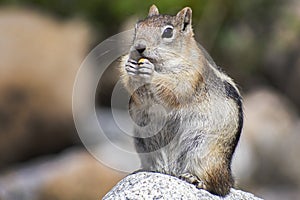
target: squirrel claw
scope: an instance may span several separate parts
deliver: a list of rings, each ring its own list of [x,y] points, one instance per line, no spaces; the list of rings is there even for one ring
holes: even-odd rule
[[[192,174],[188,173],[183,173],[185,174],[181,174],[179,177],[180,179],[185,181],[196,186],[199,189],[205,189],[207,188],[204,183],[203,181],[202,181],[196,176]]]

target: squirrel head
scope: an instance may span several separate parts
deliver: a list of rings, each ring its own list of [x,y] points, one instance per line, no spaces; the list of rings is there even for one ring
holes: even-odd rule
[[[184,8],[175,15],[175,16],[159,14],[158,8],[154,5],[152,5],[149,10],[148,16],[144,20],[140,20],[135,27],[135,33],[132,46],[129,54],[130,58],[137,61],[141,58],[146,58],[153,63],[162,63],[175,58],[182,57],[190,57],[186,54],[191,53],[191,50],[196,43],[194,39],[194,35],[192,27],[192,12],[191,8],[187,7]]]

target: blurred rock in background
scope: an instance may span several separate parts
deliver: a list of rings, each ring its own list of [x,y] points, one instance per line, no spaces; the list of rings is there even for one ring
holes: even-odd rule
[[[300,192],[300,160],[297,158],[300,151],[299,143],[300,139],[299,129],[300,119],[295,110],[295,108],[288,99],[271,89],[261,88],[249,93],[244,97],[245,117],[245,121],[244,128],[241,139],[237,149],[236,156],[233,163],[233,167],[237,180],[239,186],[246,189],[255,191],[261,196],[265,196],[267,191],[273,188],[281,188],[276,191],[282,195],[283,191],[287,191],[287,196],[272,197],[272,199],[291,199],[296,193],[299,198]]]
[[[7,9],[3,8],[0,11],[0,36],[1,40],[0,45],[0,109],[0,169],[11,163],[18,161],[23,161],[27,159],[38,155],[60,151],[66,147],[79,142],[72,120],[71,100],[73,83],[78,69],[89,48],[90,36],[90,28],[84,23],[76,20],[64,22],[57,21],[40,13],[29,10],[10,8]]]
[[[7,200],[54,200],[64,200],[68,199],[72,200],[95,199],[105,195],[124,175],[102,165],[96,160],[84,149],[71,149],[57,156],[44,157],[43,159],[33,161],[23,166],[19,167],[0,175],[0,199]]]

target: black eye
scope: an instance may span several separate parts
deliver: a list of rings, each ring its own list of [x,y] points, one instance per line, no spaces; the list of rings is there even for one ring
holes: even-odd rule
[[[171,38],[173,35],[173,27],[166,27],[163,32],[162,37],[163,38]]]

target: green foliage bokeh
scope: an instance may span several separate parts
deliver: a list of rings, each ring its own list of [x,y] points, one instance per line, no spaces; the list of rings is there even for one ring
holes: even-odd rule
[[[0,0],[0,5],[16,6],[33,8],[52,15],[62,20],[75,17],[81,18],[89,22],[95,31],[102,34],[95,34],[96,44],[110,36],[119,32],[122,25],[129,17],[134,16],[141,19],[147,16],[148,9],[153,4],[157,5],[161,13],[170,14],[174,15],[185,6],[190,6],[193,11],[193,23],[196,39],[210,52],[217,63],[221,63],[228,73],[234,77],[243,86],[251,85],[254,80],[269,80],[263,69],[265,64],[263,60],[267,52],[267,47],[270,43],[274,43],[274,27],[277,22],[281,20],[286,20],[287,27],[300,33],[300,24],[298,20],[283,13],[283,7],[290,1],[278,0],[252,0],[250,1],[230,0],[160,0],[145,1],[139,0],[56,0],[52,1],[48,0]]]

